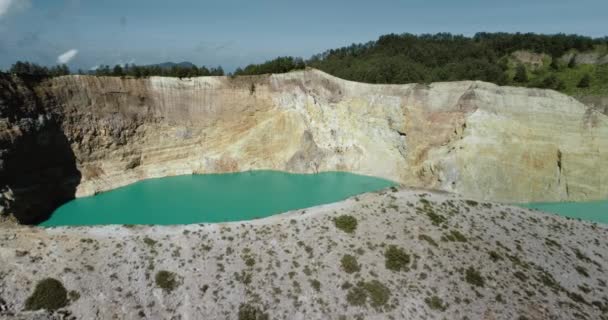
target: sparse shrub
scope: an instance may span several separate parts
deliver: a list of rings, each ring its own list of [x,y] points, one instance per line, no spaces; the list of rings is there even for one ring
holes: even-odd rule
[[[390,245],[384,254],[385,258],[385,267],[390,270],[395,271],[406,270],[410,262],[410,257],[403,249],[398,247],[394,245]]]
[[[523,64],[519,64],[516,69],[516,72],[513,80],[520,83],[524,83],[528,82],[528,78],[527,71],[524,65]]]
[[[426,241],[427,242],[432,245],[436,247],[438,246],[437,242],[431,237],[427,235],[423,234],[420,234],[418,238],[420,240]]]
[[[503,260],[502,256],[495,251],[489,251],[488,253],[490,257],[490,259],[494,262],[501,260]]]
[[[255,259],[251,257],[247,257],[249,258],[246,258],[245,263],[247,266],[251,267],[255,265]]]
[[[465,200],[465,202],[467,205],[475,207],[476,206],[479,204],[477,201],[471,200]]]
[[[391,294],[390,290],[383,284],[377,280],[373,280],[368,282],[359,282],[355,287],[351,287],[347,295],[347,301],[354,306],[361,306],[365,305],[369,298],[371,306],[376,309],[379,310],[387,304]]]
[[[449,241],[456,242],[467,242],[467,239],[463,234],[456,230],[451,230],[450,232],[446,237]]]
[[[447,308],[446,307],[443,303],[442,299],[436,296],[433,296],[429,298],[425,298],[425,303],[433,310],[438,310],[443,311]]]
[[[51,310],[56,310],[67,306],[68,302],[67,291],[60,281],[52,278],[47,278],[38,282],[33,293],[25,302],[25,309],[30,310],[38,310],[42,309]]]
[[[154,240],[146,236],[143,240],[145,244],[151,247],[155,246],[157,242],[157,241]]]
[[[250,304],[241,304],[239,307],[238,315],[238,319],[241,320],[268,320],[269,318],[268,314],[262,311],[261,309]]]
[[[581,266],[576,266],[575,269],[578,273],[586,277],[590,277],[589,276],[587,269]]]
[[[179,283],[177,276],[175,273],[163,270],[156,273],[155,279],[156,285],[164,290],[164,291],[169,292],[173,291],[174,289],[178,287]]]
[[[470,267],[466,270],[465,275],[465,280],[469,283],[475,286],[482,287],[484,286],[485,282],[479,271],[472,267]]]
[[[528,276],[524,273],[521,271],[516,271],[514,274],[514,276],[523,282],[526,282],[528,280]]]
[[[356,259],[356,257],[347,254],[342,257],[341,262],[341,266],[344,271],[350,274],[356,272],[360,271],[360,267]]]
[[[334,219],[335,226],[339,229],[347,233],[352,233],[356,230],[357,226],[357,220],[355,217],[348,215],[342,215],[335,218]]]
[[[72,302],[76,301],[80,298],[80,294],[76,291],[74,290],[72,290],[68,292],[69,300]]]
[[[578,88],[586,88],[590,87],[591,78],[589,74],[585,74],[581,79],[577,85]]]
[[[448,220],[444,216],[436,213],[429,208],[425,208],[424,210],[426,214],[429,218],[431,220],[432,224],[437,226],[446,222]]]
[[[320,281],[316,280],[317,279],[313,279],[309,281],[311,285],[315,291],[319,292],[321,287],[321,285]]]
[[[347,301],[350,305],[357,306],[362,306],[366,303],[367,297],[367,292],[363,287],[359,286],[351,287],[347,294]]]
[[[371,280],[373,281],[362,283],[363,287],[366,289],[371,300],[371,306],[377,309],[381,308],[381,307],[386,305],[391,295],[390,290],[383,284],[377,280]]]

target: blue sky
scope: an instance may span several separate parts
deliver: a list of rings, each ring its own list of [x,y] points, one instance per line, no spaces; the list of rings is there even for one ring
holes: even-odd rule
[[[426,33],[447,32],[469,35],[479,31],[535,32],[542,33],[575,33],[593,36],[608,36],[608,0],[511,0],[507,1],[477,0],[314,0],[302,1],[280,0],[172,0],[0,0],[0,68],[5,69],[18,59],[49,65],[56,64],[60,54],[72,69],[89,69],[100,64],[136,63],[141,65],[169,61],[190,61],[196,64],[212,66],[221,65],[228,70],[251,63],[259,62],[282,55],[309,57],[328,49],[376,39],[380,35],[390,33]]]

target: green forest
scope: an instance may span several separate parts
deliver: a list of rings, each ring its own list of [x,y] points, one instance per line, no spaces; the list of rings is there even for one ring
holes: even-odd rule
[[[600,38],[561,34],[549,35],[529,33],[478,33],[471,37],[446,33],[429,35],[399,34],[383,35],[375,41],[330,50],[313,56],[307,60],[295,57],[281,57],[258,64],[252,64],[234,71],[230,76],[282,73],[312,67],[344,79],[362,82],[395,84],[412,83],[427,83],[441,81],[478,80],[499,84],[553,89],[572,94],[595,94],[608,93],[608,64],[577,63],[577,55],[590,53],[602,56],[608,54],[608,37]],[[158,66],[117,65],[113,67],[106,65],[91,71],[77,71],[78,74],[91,74],[101,76],[117,76],[142,77],[155,76],[184,77],[225,75],[222,67],[211,68],[194,66],[165,68]],[[70,70],[64,65],[49,68],[26,62],[17,62],[8,71],[12,73],[41,77],[49,77],[69,74]],[[532,53],[533,61],[523,61],[513,56],[515,52]]]
[[[472,37],[442,33],[433,35],[393,34],[381,36],[378,40],[362,44],[356,44],[315,55],[305,62],[305,66],[315,68],[344,79],[362,82],[395,84],[412,83],[426,83],[442,81],[479,80],[499,84],[553,89],[571,94],[595,94],[608,93],[608,64],[576,64],[576,58],[579,53],[596,53],[600,56],[608,54],[608,38],[593,38],[576,35],[543,35],[539,34],[479,33]],[[248,66],[236,74],[252,74],[285,72],[285,61],[292,61],[291,70],[303,68],[296,58],[283,57],[260,64]],[[519,61],[511,56],[518,51],[524,51],[537,54],[541,59],[540,63],[533,65]],[[569,53],[571,59],[562,59]]]

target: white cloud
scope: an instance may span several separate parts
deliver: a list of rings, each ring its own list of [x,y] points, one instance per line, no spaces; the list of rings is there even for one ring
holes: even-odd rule
[[[24,10],[30,7],[31,3],[30,4],[30,0],[0,0],[0,19],[11,11]]]
[[[68,63],[77,55],[78,51],[79,50],[73,49],[72,49],[58,56],[57,61],[57,63],[62,64],[66,64]]]

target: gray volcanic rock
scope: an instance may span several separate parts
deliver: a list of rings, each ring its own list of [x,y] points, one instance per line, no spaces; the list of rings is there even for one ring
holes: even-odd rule
[[[608,292],[606,272],[608,268],[608,228],[514,207],[466,200],[453,195],[403,189],[388,189],[380,192],[361,195],[338,203],[296,211],[260,220],[218,224],[178,226],[111,226],[84,228],[0,228],[0,303],[4,300],[4,310],[0,310],[0,319],[60,319],[62,314],[81,319],[238,319],[239,312],[263,315],[273,319],[608,319]],[[53,312],[23,310],[39,281],[46,278],[58,279],[68,292],[69,306]],[[355,231],[347,233],[333,219],[347,214],[357,220]]]

